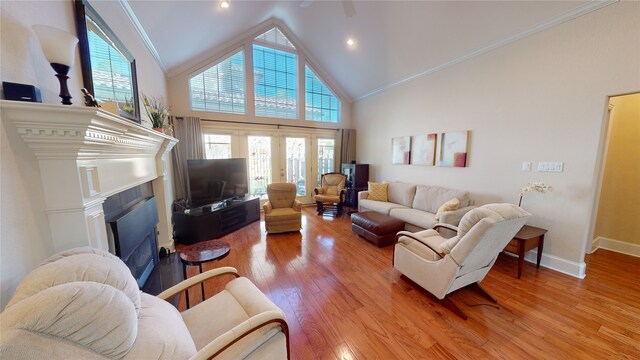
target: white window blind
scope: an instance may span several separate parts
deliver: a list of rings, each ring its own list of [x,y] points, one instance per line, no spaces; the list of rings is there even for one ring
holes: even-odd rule
[[[297,55],[291,53],[255,44],[254,43],[253,49],[254,83],[255,107],[255,115],[262,117],[271,117],[293,119],[298,118],[297,113]]]
[[[109,101],[115,101],[119,103],[120,108],[133,114],[133,92],[131,66],[130,61],[113,46],[113,43],[90,18],[87,18],[89,50],[91,54],[91,68],[93,80],[94,94],[95,98],[100,102]]]
[[[197,111],[221,112],[226,113],[243,114],[246,112],[245,101],[245,82],[244,59],[244,53],[241,49],[240,51],[223,60],[214,66],[195,76],[190,79],[190,87],[191,109]]]
[[[305,101],[306,105],[305,109],[306,119],[316,121],[335,123],[340,122],[340,102],[338,99],[324,83],[311,69],[308,65],[305,65]]]

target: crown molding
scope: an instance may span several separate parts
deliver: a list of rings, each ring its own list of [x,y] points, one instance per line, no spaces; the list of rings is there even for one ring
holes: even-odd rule
[[[356,98],[355,101],[359,101],[369,97],[403,85],[422,77],[429,75],[465,61],[493,50],[512,43],[548,29],[574,19],[605,7],[619,1],[620,0],[597,0],[585,4],[565,13],[552,18],[533,27],[481,48],[475,50],[445,63],[428,68],[408,76],[398,81],[383,86],[366,93]]]
[[[127,15],[132,24],[145,44],[147,48],[155,60],[161,68],[166,75],[167,70],[156,49],[151,40],[148,36],[142,25],[138,19],[135,13],[131,7],[128,0],[119,0],[119,2],[124,11]]]

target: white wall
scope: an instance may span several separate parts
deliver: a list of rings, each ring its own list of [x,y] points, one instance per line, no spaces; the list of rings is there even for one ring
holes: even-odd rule
[[[359,161],[372,164],[372,177],[377,180],[400,180],[469,190],[478,205],[493,202],[517,202],[519,189],[529,181],[543,181],[555,188],[548,194],[528,193],[523,201],[523,208],[535,215],[528,223],[549,229],[545,244],[543,264],[579,276],[591,221],[595,176],[608,95],[640,91],[640,2],[621,2],[607,7],[396,88],[354,103],[353,116],[358,135],[357,153]],[[391,164],[391,138],[396,136],[471,129],[468,168],[441,168]],[[563,173],[544,173],[534,171],[538,161],[563,161],[565,166]],[[534,172],[521,172],[522,161],[533,161]]]
[[[23,142],[10,122],[2,120],[0,139],[1,143],[0,226],[0,307],[4,308],[21,278],[45,258],[53,254],[47,216],[44,212],[43,190],[39,184],[40,173],[37,161]],[[59,84],[42,51],[34,33],[29,28],[34,24],[46,24],[76,34],[72,1],[0,1],[0,8],[0,79],[4,81],[32,84],[40,88],[44,103],[59,103]],[[166,97],[166,79],[162,70],[150,54],[125,14],[118,2],[92,2],[95,8],[136,59],[137,64],[139,91],[158,97]],[[81,93],[82,79],[78,54],[75,65],[71,70],[68,84],[73,98],[73,106],[83,106]]]

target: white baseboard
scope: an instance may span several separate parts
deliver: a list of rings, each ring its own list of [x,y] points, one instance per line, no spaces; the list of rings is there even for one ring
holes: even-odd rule
[[[586,275],[586,263],[584,262],[579,263],[551,255],[543,253],[540,265],[553,270],[578,278],[584,279]],[[535,249],[525,254],[525,260],[535,264],[537,261],[537,250]]]
[[[636,257],[640,257],[640,245],[607,238],[598,236],[593,242],[592,245],[592,252],[593,252],[600,248],[624,254]]]
[[[578,278],[584,279],[586,275],[586,263],[582,262],[582,263],[575,262],[547,254],[543,253],[540,266],[556,271]],[[533,249],[525,254],[525,261],[535,264],[537,263],[537,249]],[[517,255],[510,253],[505,254],[516,257]]]

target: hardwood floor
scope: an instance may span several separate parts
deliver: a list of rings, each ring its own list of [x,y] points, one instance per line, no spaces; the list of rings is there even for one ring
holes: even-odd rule
[[[494,305],[470,289],[462,289],[451,297],[469,317],[466,322],[437,303],[436,299],[401,275],[391,266],[392,246],[377,248],[351,232],[350,219],[346,214],[340,218],[318,217],[310,207],[303,210],[303,229],[298,233],[266,235],[263,222],[256,222],[223,238],[232,245],[231,254],[223,260],[205,265],[205,269],[222,266],[235,266],[241,275],[249,278],[285,312],[290,329],[292,359],[609,359],[639,359],[640,352],[640,259],[603,250],[587,256],[587,277],[582,280],[526,263],[521,279],[517,280],[517,258],[502,254],[481,285],[499,301]],[[207,283],[207,293],[211,294],[225,284],[212,281]],[[192,305],[200,301],[199,291],[191,291]]]

